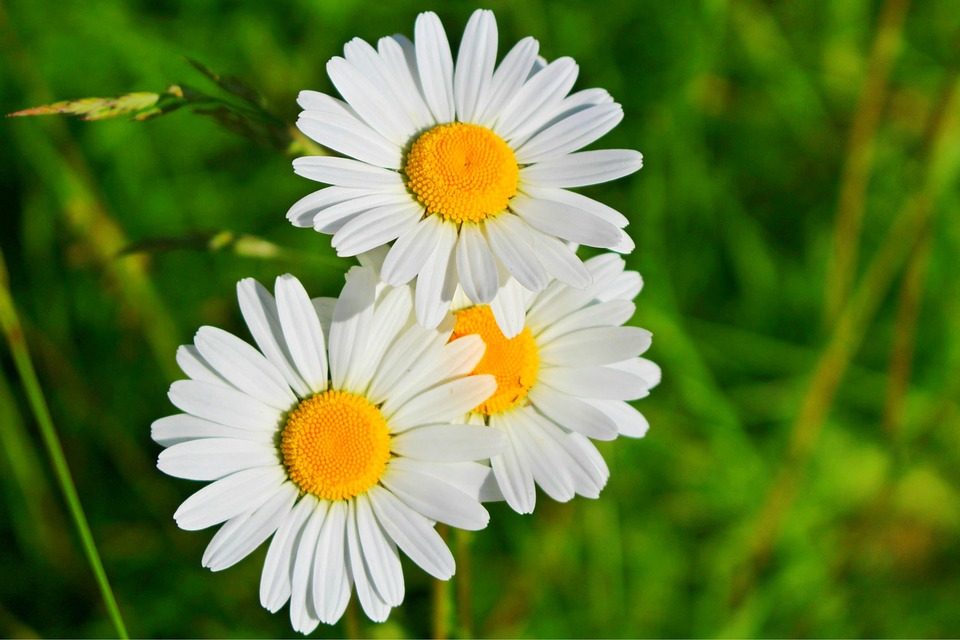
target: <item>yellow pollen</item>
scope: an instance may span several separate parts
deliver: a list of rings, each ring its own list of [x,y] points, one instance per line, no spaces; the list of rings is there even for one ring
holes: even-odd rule
[[[377,482],[383,473],[390,456],[390,438],[386,421],[379,410],[364,397],[344,391],[329,390],[303,400],[288,416],[281,435],[281,452],[288,475],[298,488],[321,499],[334,500],[346,499],[363,493]]]
[[[499,328],[489,305],[477,305],[457,311],[455,325],[451,340],[472,334],[478,334],[486,344],[485,354],[472,373],[477,374],[492,374],[496,377],[497,388],[493,395],[472,411],[488,415],[500,413],[512,408],[522,401],[536,381],[539,368],[538,348],[530,330],[526,327],[514,338],[507,339]]]
[[[517,192],[519,169],[513,151],[506,142],[491,130],[479,125],[463,123],[449,123],[436,126],[419,136],[408,152],[404,167],[407,187],[426,208],[428,213],[437,214],[453,222],[479,222],[504,211],[509,201]]]

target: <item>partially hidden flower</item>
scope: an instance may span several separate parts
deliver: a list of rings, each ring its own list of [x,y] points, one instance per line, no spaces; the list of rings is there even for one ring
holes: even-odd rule
[[[634,172],[643,165],[638,151],[617,149],[578,151],[613,129],[622,120],[622,109],[603,88],[571,92],[579,70],[572,58],[563,57],[547,63],[538,57],[538,41],[528,36],[515,45],[497,65],[497,25],[492,11],[478,10],[469,18],[455,63],[444,29],[434,12],[417,16],[414,42],[402,36],[381,37],[376,48],[358,38],[344,45],[344,56],[330,59],[326,70],[343,100],[315,91],[301,91],[298,127],[308,136],[345,157],[300,157],[293,162],[297,174],[330,185],[299,200],[286,214],[293,224],[330,235],[339,256],[352,256],[389,244],[381,275],[386,284],[401,285],[416,277],[415,313],[423,326],[436,327],[447,312],[458,283],[472,302],[487,305],[510,276],[531,292],[542,291],[554,278],[579,289],[591,285],[591,274],[564,241],[629,253],[634,245],[623,229],[629,221],[614,209],[569,189],[610,181]]]
[[[405,597],[399,550],[435,578],[448,579],[454,572],[454,559],[434,526],[436,521],[474,531],[487,525],[489,515],[477,499],[490,469],[476,462],[500,451],[504,439],[499,432],[461,423],[467,410],[488,398],[497,386],[492,375],[470,376],[486,350],[480,337],[450,342],[450,331],[427,330],[414,322],[410,287],[382,287],[373,269],[352,268],[339,299],[310,299],[300,282],[289,274],[276,279],[275,296],[251,278],[237,284],[241,312],[257,348],[221,329],[203,326],[192,344],[181,347],[176,358],[189,379],[173,383],[168,397],[182,413],[155,421],[151,436],[166,449],[159,455],[158,468],[175,477],[210,482],[181,504],[174,516],[181,529],[198,530],[222,524],[203,553],[202,564],[215,572],[233,566],[272,536],[262,572],[259,600],[266,609],[276,611],[289,601],[293,629],[307,634],[321,622],[333,624],[341,617],[354,589],[366,615],[382,622]]]

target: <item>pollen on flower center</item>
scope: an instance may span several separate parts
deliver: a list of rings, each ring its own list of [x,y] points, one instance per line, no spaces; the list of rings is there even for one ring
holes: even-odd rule
[[[504,211],[509,201],[517,192],[519,169],[513,151],[506,142],[491,130],[479,125],[463,123],[449,123],[436,126],[420,135],[409,150],[404,165],[407,186],[428,212],[455,222],[479,222]]]
[[[281,448],[284,464],[291,480],[303,491],[322,499],[337,500],[349,498],[363,493],[379,480],[385,469],[390,456],[390,438],[386,421],[380,411],[364,397],[344,391],[329,390],[303,400],[288,416],[281,435]]]
[[[525,327],[517,336],[507,339],[501,331],[489,306],[477,305],[457,311],[455,324],[451,340],[472,334],[478,334],[487,346],[484,355],[472,374],[492,374],[496,377],[497,388],[493,395],[473,410],[478,413],[489,415],[500,413],[516,406],[524,399],[536,381],[539,368],[538,349],[530,329]]]

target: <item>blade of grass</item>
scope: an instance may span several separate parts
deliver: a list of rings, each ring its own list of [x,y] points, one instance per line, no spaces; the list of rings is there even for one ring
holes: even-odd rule
[[[53,423],[41,386],[32,362],[19,319],[9,288],[7,273],[2,251],[0,251],[0,323],[31,408],[37,423],[55,475],[59,484],[84,551],[96,580],[109,616],[119,637],[128,639],[128,634],[94,540],[56,430]]]

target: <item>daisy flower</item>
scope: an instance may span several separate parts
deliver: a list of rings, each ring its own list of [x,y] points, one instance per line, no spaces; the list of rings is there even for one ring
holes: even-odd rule
[[[352,268],[339,299],[310,299],[300,282],[288,274],[277,279],[274,296],[252,278],[238,283],[240,310],[258,348],[218,328],[202,327],[191,345],[181,347],[176,358],[189,379],[173,383],[168,397],[182,413],[157,420],[152,427],[153,439],[165,447],[157,466],[171,476],[210,483],[189,497],[173,515],[181,529],[196,530],[222,524],[203,553],[202,564],[215,572],[233,566],[273,535],[263,567],[260,594],[261,604],[273,613],[289,601],[292,627],[303,634],[341,617],[354,588],[364,611],[372,620],[381,621],[404,599],[404,583],[398,549],[431,575],[446,580],[454,573],[454,559],[434,527],[435,521],[470,530],[483,529],[489,517],[477,498],[490,469],[473,461],[496,453],[504,443],[501,435],[473,425],[451,425],[496,389],[492,375],[469,376],[485,350],[481,338],[449,342],[450,332],[430,331],[413,322],[411,288],[383,288],[372,269]]]
[[[332,242],[339,256],[354,256],[382,245],[390,245],[381,276],[386,283],[399,286],[417,277],[415,309],[420,324],[435,328],[447,312],[457,284],[475,304],[488,304],[510,275],[529,291],[541,291],[554,277],[579,289],[591,285],[590,274],[564,240],[629,253],[634,245],[623,230],[629,221],[616,210],[568,189],[606,182],[640,170],[643,156],[635,150],[580,150],[613,129],[622,120],[622,108],[601,88],[570,93],[579,72],[576,63],[566,56],[547,63],[538,57],[538,42],[529,36],[515,45],[497,65],[497,28],[493,12],[479,9],[469,18],[455,62],[443,26],[434,12],[421,13],[416,20],[414,42],[398,35],[379,39],[376,48],[359,38],[346,43],[343,57],[333,57],[326,71],[343,100],[315,91],[301,91],[298,101],[303,110],[297,124],[304,134],[345,157],[300,157],[293,162],[296,174],[331,186],[308,195],[293,205],[286,216],[294,225],[333,235]]]
[[[612,440],[619,436],[643,437],[649,428],[646,419],[626,401],[644,398],[660,379],[660,367],[641,356],[651,345],[651,333],[638,327],[622,326],[635,312],[633,300],[642,288],[640,273],[624,270],[624,260],[611,253],[592,258],[585,263],[595,282],[589,289],[577,289],[556,280],[541,293],[526,295],[521,329],[514,338],[507,338],[498,326],[490,306],[469,304],[454,311],[455,325],[450,343],[479,336],[486,343],[486,352],[473,372],[496,377],[497,391],[472,409],[465,421],[503,433],[508,443],[501,453],[490,458],[498,491],[513,509],[523,514],[534,511],[536,484],[552,499],[565,502],[577,494],[596,499],[610,474],[601,456],[589,439]],[[485,500],[497,497],[485,490]]]

